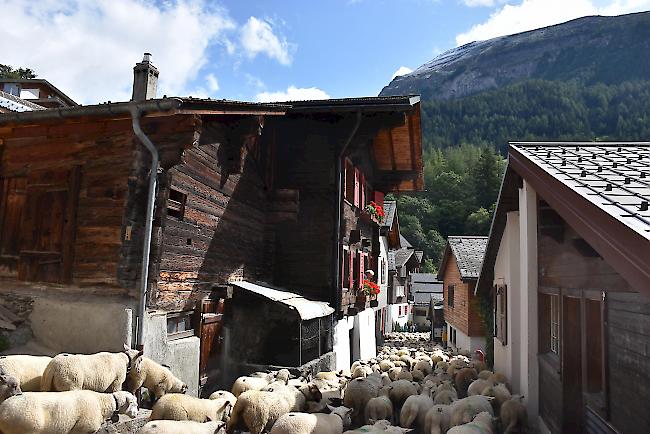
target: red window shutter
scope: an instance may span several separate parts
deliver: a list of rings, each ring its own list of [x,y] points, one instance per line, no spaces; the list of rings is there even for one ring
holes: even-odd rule
[[[360,173],[359,171],[356,167],[354,170],[354,203],[353,201],[354,206],[358,207],[359,205],[360,193]]]
[[[354,252],[350,251],[349,256],[349,289],[352,289],[353,285],[355,269],[354,271],[354,262],[355,256]]]
[[[344,288],[345,277],[344,272],[345,274],[345,263],[346,259],[345,250],[343,249],[343,245],[341,245],[340,248],[340,260],[341,258],[340,267],[340,280],[339,285],[340,283],[340,288]]]
[[[361,174],[360,183],[360,194],[361,194],[359,207],[360,206],[361,208],[365,207],[366,201],[366,196],[365,198],[366,193],[366,189],[365,178],[363,174]]]
[[[375,191],[374,194],[374,202],[379,205],[383,207],[384,201],[384,193],[379,191]]]

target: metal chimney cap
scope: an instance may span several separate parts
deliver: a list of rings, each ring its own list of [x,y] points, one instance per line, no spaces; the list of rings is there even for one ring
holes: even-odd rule
[[[152,53],[145,52],[143,58],[143,62],[150,62],[151,54]]]

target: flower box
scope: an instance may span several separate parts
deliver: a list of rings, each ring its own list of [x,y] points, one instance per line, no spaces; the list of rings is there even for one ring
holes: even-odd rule
[[[370,303],[370,307],[378,307],[378,300],[371,300]]]

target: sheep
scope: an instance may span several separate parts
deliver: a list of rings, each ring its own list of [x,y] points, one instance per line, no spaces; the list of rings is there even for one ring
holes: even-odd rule
[[[451,410],[450,425],[451,427],[471,422],[478,413],[483,412],[487,412],[491,415],[494,414],[491,402],[495,398],[477,395],[461,399],[462,400],[454,401],[451,405]]]
[[[429,434],[444,434],[449,430],[451,413],[451,407],[448,405],[435,405],[431,408],[430,408],[425,416],[424,433]]]
[[[432,373],[432,366],[429,362],[424,360],[420,360],[415,364],[414,369],[415,370],[417,369],[425,375],[428,375]]]
[[[488,412],[481,412],[475,416],[472,422],[459,426],[452,427],[448,432],[448,434],[474,434],[478,432],[484,434],[492,434],[494,431],[494,425],[493,416]]]
[[[379,364],[379,366],[382,371],[383,372],[387,372],[391,369],[395,367],[394,363],[389,360],[382,360]]]
[[[440,391],[436,391],[434,398],[434,405],[449,405],[458,399],[457,394],[455,390],[442,390]]]
[[[370,399],[378,396],[379,391],[383,384],[382,377],[375,374],[365,378],[358,378],[349,382],[345,390],[344,397],[344,405],[349,408],[353,408],[352,418],[354,423],[359,423],[362,419],[366,405]]]
[[[398,376],[404,368],[397,366],[393,368],[392,368],[388,371],[388,375],[389,377],[392,381],[396,381]]]
[[[481,393],[481,395],[495,398],[492,402],[494,410],[498,412],[502,404],[510,399],[511,395],[509,391],[505,385],[501,383],[485,388]]]
[[[176,377],[173,374],[169,369],[161,365],[146,357],[142,356],[134,360],[134,365],[127,377],[128,390],[134,394],[142,386],[146,387],[150,394],[154,396],[153,402],[168,393],[186,393],[188,386]]]
[[[209,395],[208,399],[212,400],[219,399],[224,399],[229,402],[233,407],[237,399],[231,392],[220,390],[218,390]]]
[[[480,378],[475,380],[469,385],[467,393],[468,396],[480,395],[487,387],[495,385],[489,381],[485,379],[480,379]]]
[[[410,382],[406,380],[397,380],[390,385],[389,396],[393,404],[396,409],[401,409],[401,408],[408,397],[417,394],[417,390],[415,386]]]
[[[120,391],[110,394],[84,390],[60,392],[27,392],[7,399],[0,406],[0,431],[4,434],[85,434],[95,433],[106,420],[117,414],[127,414],[130,418],[136,417],[138,410],[136,397],[125,391]]]
[[[52,359],[44,370],[41,383],[41,391],[55,391],[88,390],[99,392],[114,392],[119,391],[133,365],[133,361],[142,355],[142,352],[129,349],[125,344],[125,352],[119,353],[102,352],[90,355],[59,354]]]
[[[415,369],[411,371],[411,375],[413,380],[418,382],[422,382],[424,379],[424,373],[421,371],[417,369]]]
[[[367,376],[373,373],[373,371],[371,367],[362,365],[360,366],[355,367],[355,368],[352,372],[352,378],[362,378]]]
[[[5,372],[0,372],[0,403],[6,399],[16,395],[20,395],[22,392],[19,382],[14,377],[4,373]]]
[[[280,416],[271,430],[270,434],[342,434],[344,428],[348,427],[351,423],[351,419],[350,415],[352,410],[344,406],[336,408],[329,406],[331,414],[316,413],[312,414],[291,412]]]
[[[389,397],[389,388],[385,387],[380,390],[380,395],[369,400],[365,407],[364,415],[366,424],[373,424],[379,420],[385,420],[392,421],[393,417],[393,404]]]
[[[497,372],[495,372],[488,378],[491,382],[495,384],[499,383],[503,383],[507,388],[510,391],[512,391],[511,387],[506,376],[504,374]]]
[[[413,381],[413,377],[412,375],[409,371],[403,370],[400,372],[399,372],[396,378],[396,380],[402,380]]]
[[[528,425],[526,408],[523,404],[523,396],[514,395],[511,399],[502,404],[500,410],[500,417],[504,434],[509,434],[514,432],[518,432],[522,433],[527,432]]]
[[[271,374],[267,374],[263,377],[245,376],[238,377],[233,384],[231,391],[234,396],[237,397],[242,393],[249,390],[260,390],[268,386],[274,379]]]
[[[373,425],[365,425],[357,429],[347,431],[342,434],[404,434],[412,431],[411,429],[399,427],[392,426],[388,421],[384,420],[380,420]]]
[[[182,394],[174,393],[170,393],[165,395],[159,399],[153,407],[150,418],[150,420],[174,420],[181,421],[188,420],[197,422],[214,421],[222,421],[228,417],[231,406],[230,402],[225,399],[202,399]]]
[[[489,370],[482,370],[484,371],[480,371],[478,375],[478,378],[483,380],[487,380],[492,376],[493,372]]]
[[[449,366],[448,362],[444,361],[440,361],[436,363],[435,368],[437,369],[441,369],[445,371],[449,368]]]
[[[407,428],[411,428],[415,424],[421,431],[424,427],[426,415],[429,409],[433,407],[434,403],[430,395],[430,390],[425,388],[420,395],[412,395],[407,398],[402,407],[400,414],[400,426]]]
[[[259,434],[264,430],[270,429],[278,418],[286,413],[303,411],[307,401],[318,401],[322,400],[322,394],[315,385],[310,384],[297,388],[286,386],[282,386],[272,391],[260,391],[252,390],[244,392],[238,397],[227,425],[227,433],[231,434],[243,424],[253,434]]]
[[[137,433],[142,434],[218,434],[224,425],[224,422],[218,421],[213,421],[201,423],[193,421],[182,421],[158,420],[149,422]]]
[[[41,378],[46,367],[52,359],[52,357],[42,356],[18,355],[0,356],[0,372],[10,376],[17,380],[18,384],[23,392],[40,391],[41,387]]]
[[[468,387],[473,380],[477,379],[477,371],[473,368],[462,368],[456,372],[455,379],[456,390],[460,397],[466,397],[467,395]]]

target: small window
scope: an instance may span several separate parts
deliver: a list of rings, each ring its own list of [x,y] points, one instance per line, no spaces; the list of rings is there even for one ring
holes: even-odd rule
[[[179,220],[183,220],[186,201],[187,195],[178,190],[171,187],[167,204],[168,215],[175,218]]]
[[[454,299],[455,291],[454,293],[455,288],[454,285],[448,285],[447,294],[447,304],[448,306],[453,308],[454,306]]]
[[[495,336],[500,340],[503,345],[507,344],[507,285],[496,285],[495,320]]]
[[[183,311],[185,312],[168,313],[167,318],[167,335],[168,339],[178,339],[195,335],[192,325],[192,315],[195,311]]]

